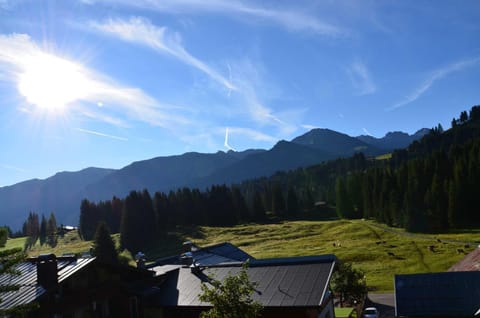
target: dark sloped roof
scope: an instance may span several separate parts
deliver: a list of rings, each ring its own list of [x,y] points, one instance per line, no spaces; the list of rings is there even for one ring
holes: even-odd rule
[[[20,271],[20,275],[16,275],[6,274],[0,275],[0,285],[16,285],[20,287],[19,290],[0,294],[0,298],[2,301],[0,304],[0,309],[7,309],[15,306],[28,304],[36,300],[47,291],[41,286],[37,284],[37,269],[36,262],[33,260],[23,262],[17,265],[16,270]],[[82,268],[92,262],[95,258],[81,258],[77,259],[74,257],[57,257],[57,266],[58,280],[60,283]]]
[[[244,251],[232,244],[226,242],[198,249],[191,252],[196,264],[207,266],[213,265],[221,263],[232,262],[241,262],[245,261],[249,259],[254,259],[253,257]],[[182,264],[181,255],[176,255],[157,260],[154,264],[149,266],[150,267],[161,265],[168,265]]]
[[[472,317],[480,308],[480,272],[445,272],[441,273],[418,274],[406,275],[395,275],[395,290],[396,316],[424,317],[428,316],[445,317]]]
[[[468,254],[459,262],[454,265],[448,270],[449,272],[464,271],[479,271],[480,269],[480,248],[477,248]]]
[[[252,261],[247,271],[250,281],[258,283],[256,291],[252,298],[266,307],[320,307],[327,294],[328,286],[335,263],[334,255],[329,257],[291,258]],[[216,279],[222,281],[229,275],[237,275],[241,269],[241,264],[234,264],[230,263],[205,268],[195,275],[190,268],[180,267],[167,273],[167,281],[161,286],[161,290],[155,301],[155,305],[168,307],[179,306],[209,306],[209,304],[201,302],[197,297],[201,292],[201,282],[208,282],[208,277],[212,276]]]

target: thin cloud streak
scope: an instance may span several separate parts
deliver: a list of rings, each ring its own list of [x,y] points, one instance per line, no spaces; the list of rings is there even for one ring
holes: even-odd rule
[[[451,64],[443,68],[438,69],[433,72],[415,91],[403,100],[386,109],[386,110],[390,111],[402,107],[415,101],[419,98],[433,86],[435,82],[444,78],[452,73],[464,70],[464,69],[475,66],[480,63],[480,56],[472,59],[463,60],[459,62]]]
[[[302,124],[301,127],[305,129],[311,130],[319,128],[320,128],[322,127],[318,126],[307,124]]]
[[[264,125],[277,126],[283,133],[283,135],[287,134],[296,129],[292,124],[288,123],[281,118],[261,100],[265,100],[264,96],[259,96],[259,92],[266,96],[265,90],[266,92],[268,89],[269,82],[263,79],[261,74],[262,66],[258,64],[254,64],[249,60],[243,60],[235,63],[231,62],[229,63],[231,71],[232,77],[236,86],[238,87],[238,91],[233,96],[238,96],[242,101],[241,107],[247,110],[251,118],[259,124]]]
[[[229,131],[229,134],[237,134],[245,136],[252,139],[256,141],[269,142],[274,142],[278,141],[278,138],[259,132],[253,129],[240,127],[230,127],[228,131]]]
[[[97,136],[103,137],[116,140],[123,141],[128,141],[128,139],[126,138],[108,134],[103,133],[96,131],[79,128],[74,128],[74,130],[84,133]]]
[[[357,61],[350,65],[350,66],[347,70],[347,72],[353,85],[355,90],[358,95],[364,95],[371,94],[376,92],[376,86],[372,79],[369,71],[364,63]]]
[[[28,170],[22,168],[7,164],[0,163],[0,167],[4,169],[11,170],[19,172],[28,172]]]
[[[81,114],[86,117],[106,123],[110,124],[117,127],[126,128],[130,128],[131,126],[124,121],[124,120],[107,115],[102,114],[97,112],[87,111],[83,111]]]
[[[117,112],[122,111],[131,119],[137,120],[168,129],[173,129],[180,124],[188,124],[189,120],[171,112],[174,106],[162,104],[142,91],[141,89],[123,86],[106,76],[87,68],[82,65],[67,60],[46,52],[36,45],[27,34],[16,34],[4,35],[0,34],[0,69],[9,74],[8,80],[15,82],[19,80],[19,77],[29,66],[28,62],[34,57],[45,56],[50,60],[65,64],[72,65],[79,74],[82,89],[76,97],[75,103],[85,102],[95,104],[100,100],[110,107],[105,106],[101,107],[102,112],[112,111]],[[110,124],[122,124],[109,115],[99,114],[96,119],[104,121]],[[87,117],[92,117],[93,112],[87,112]],[[100,108],[96,105],[96,109]]]
[[[181,13],[183,14],[188,13],[193,14],[204,13],[216,13],[230,16],[236,19],[242,19],[249,24],[253,18],[269,23],[278,25],[292,31],[297,31],[309,32],[323,36],[336,37],[343,36],[347,34],[345,30],[339,27],[321,20],[304,12],[301,12],[292,8],[281,10],[276,8],[256,6],[255,4],[242,1],[228,0],[229,1],[217,0],[204,1],[192,0],[139,0],[135,1],[124,0],[116,1],[116,5],[120,3],[126,6],[141,8],[147,10],[151,10],[176,14]],[[111,3],[113,0],[98,0],[99,3]]]
[[[138,17],[134,17],[129,20],[115,19],[109,19],[104,23],[90,22],[89,25],[92,29],[120,39],[124,41],[140,44],[151,48],[158,52],[165,53],[201,71],[220,84],[229,90],[236,90],[236,87],[227,79],[202,61],[192,55],[182,46],[180,36],[176,33],[172,35],[168,33],[167,27],[159,27],[153,24],[149,20]]]

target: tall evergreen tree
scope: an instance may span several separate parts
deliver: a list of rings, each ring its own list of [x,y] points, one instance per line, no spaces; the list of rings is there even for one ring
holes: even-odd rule
[[[52,212],[47,222],[46,235],[47,233],[47,242],[51,247],[55,247],[57,243],[57,227],[56,218],[53,212]]]
[[[0,248],[5,247],[8,237],[9,233],[8,229],[5,227],[0,227]]]
[[[293,217],[299,215],[300,213],[299,209],[300,209],[297,195],[295,190],[293,186],[289,186],[287,194],[287,212],[288,216]]]
[[[27,237],[27,239],[25,243],[25,249],[30,249],[37,241],[39,237],[40,227],[38,214],[33,212],[30,212],[24,227],[25,227],[25,234]]]
[[[261,222],[265,221],[266,217],[265,209],[261,195],[259,191],[255,191],[253,199],[253,213],[255,221],[259,221]]]
[[[94,255],[97,259],[99,261],[103,263],[115,264],[118,263],[118,254],[113,239],[111,238],[111,234],[106,223],[104,222],[100,222],[97,227],[97,229],[94,237],[93,250]]]
[[[286,205],[281,185],[279,183],[275,183],[272,188],[272,213],[277,216],[284,216],[286,212]]]
[[[42,245],[44,245],[46,241],[47,237],[47,221],[44,215],[42,213],[42,217],[41,219],[39,235],[40,243]]]

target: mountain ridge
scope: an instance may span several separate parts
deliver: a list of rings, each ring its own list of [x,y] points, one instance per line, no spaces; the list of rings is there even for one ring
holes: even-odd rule
[[[131,191],[147,189],[151,193],[158,191],[166,192],[183,187],[197,187],[205,189],[213,184],[226,184],[239,182],[247,179],[272,175],[278,171],[285,171],[316,164],[327,160],[350,156],[357,152],[362,152],[371,157],[385,152],[386,150],[358,138],[328,129],[313,129],[289,141],[281,140],[269,150],[257,149],[249,149],[238,152],[230,150],[226,152],[206,153],[190,152],[179,155],[157,157],[133,162],[120,169],[111,169],[90,167],[75,172],[63,171],[45,179],[31,179],[10,186],[0,187],[0,213],[4,218],[3,223],[8,224],[14,228],[19,228],[30,211],[38,213],[48,214],[54,210],[59,223],[76,225],[78,221],[78,213],[81,200],[86,198],[92,201],[107,200],[114,196],[123,197]],[[388,143],[387,137],[382,143]]]

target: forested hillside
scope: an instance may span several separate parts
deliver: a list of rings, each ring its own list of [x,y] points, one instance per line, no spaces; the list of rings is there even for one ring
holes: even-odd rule
[[[434,128],[419,141],[415,141],[407,149],[395,151],[390,159],[385,160],[367,159],[363,154],[358,153],[349,158],[336,160],[288,172],[279,172],[271,177],[254,179],[230,186],[223,185],[213,186],[204,191],[197,189],[183,188],[167,193],[157,192],[151,197],[148,191],[139,192],[133,191],[124,199],[115,198],[97,203],[84,200],[81,205],[80,229],[84,239],[91,239],[98,222],[105,220],[113,232],[122,232],[122,245],[131,249],[137,249],[155,233],[165,233],[179,225],[195,225],[226,226],[246,222],[266,222],[269,218],[288,219],[303,217],[313,212],[322,213],[321,207],[335,207],[339,218],[372,218],[390,225],[405,227],[408,231],[429,232],[443,232],[453,228],[475,227],[480,225],[480,215],[475,212],[480,203],[480,106],[474,106],[469,113],[463,111],[459,119],[452,119],[452,127],[445,132],[440,125]],[[328,208],[322,210],[327,217]]]

